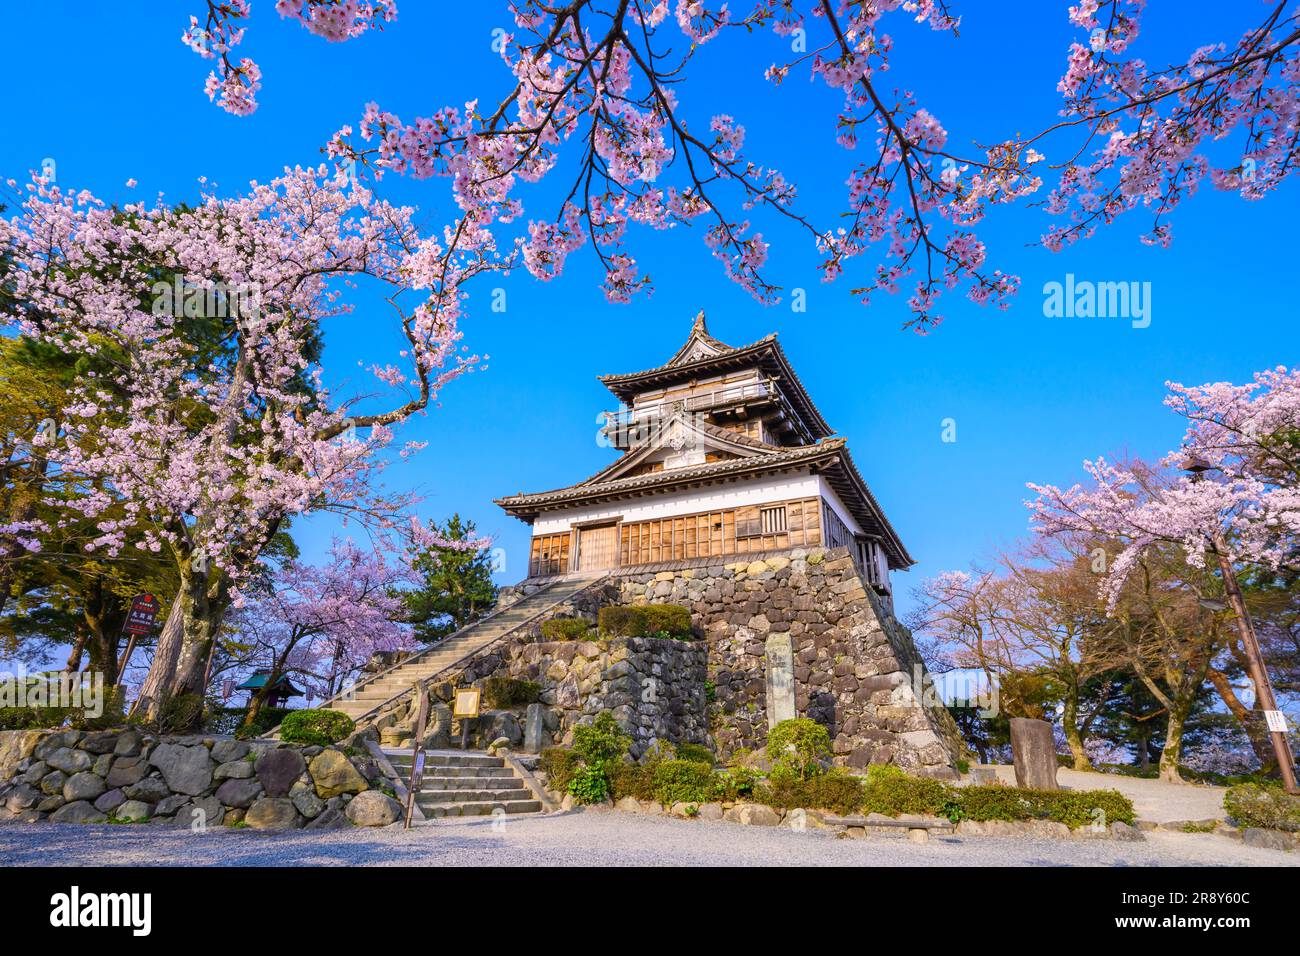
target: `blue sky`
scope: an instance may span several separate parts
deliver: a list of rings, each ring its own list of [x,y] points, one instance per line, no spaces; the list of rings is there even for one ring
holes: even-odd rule
[[[560,280],[542,285],[521,272],[473,288],[464,330],[470,348],[491,355],[490,368],[451,385],[440,408],[402,433],[431,447],[389,474],[393,484],[421,489],[426,517],[461,511],[507,550],[503,584],[524,575],[528,528],[500,513],[490,501],[501,494],[567,485],[603,467],[613,452],[596,445],[597,413],[615,404],[594,377],[658,365],[681,345],[696,311],[705,309],[715,336],[739,345],[775,331],[830,424],[849,439],[860,468],[919,565],[896,580],[902,597],[926,575],[966,564],[1026,532],[1025,481],[1073,482],[1083,458],[1119,451],[1158,456],[1178,442],[1180,422],[1161,406],[1164,381],[1246,380],[1255,369],[1296,361],[1293,230],[1299,193],[1293,182],[1284,191],[1256,204],[1206,189],[1176,214],[1173,247],[1155,251],[1136,241],[1147,221],[1135,217],[1060,255],[1030,245],[1049,224],[1035,209],[997,210],[981,230],[993,264],[1022,276],[1024,290],[1005,314],[951,296],[944,304],[945,324],[928,338],[899,330],[908,313],[900,298],[880,297],[866,310],[847,293],[852,281],[821,285],[807,240],[772,222],[760,223],[772,247],[771,279],[807,292],[807,312],[759,305],[725,278],[695,233],[637,234],[634,251],[656,281],[655,294],[624,307],[606,304],[590,257],[580,252]],[[270,0],[258,1],[242,51],[260,63],[265,81],[257,114],[240,120],[211,107],[200,89],[209,67],[178,41],[191,9],[185,5],[46,3],[9,9],[0,54],[7,89],[23,91],[0,145],[0,176],[20,178],[52,157],[59,182],[119,202],[165,193],[169,200],[193,199],[202,175],[232,192],[252,179],[267,180],[287,164],[318,162],[320,145],[373,99],[406,119],[473,98],[495,102],[510,80],[490,48],[493,28],[509,27],[503,2],[452,6],[404,0],[397,24],[354,42],[331,45],[276,17]],[[897,21],[892,77],[944,123],[952,144],[988,142],[1051,125],[1060,101],[1054,89],[1072,39],[1063,1],[964,3],[960,38]],[[728,112],[748,129],[747,152],[800,185],[805,210],[823,219],[839,208],[852,159],[832,142],[837,96],[797,75],[776,91],[761,79],[763,68],[783,55],[783,40],[735,36],[703,47],[679,96],[690,118]],[[1263,7],[1244,1],[1224,16],[1221,3],[1154,5],[1139,52],[1154,63],[1177,57],[1206,42],[1236,39]],[[1088,280],[1150,282],[1151,327],[1136,330],[1124,319],[1045,319],[1041,287],[1070,273]],[[387,362],[400,344],[397,332],[361,315],[327,329],[326,364],[342,385],[361,362]],[[420,207],[431,223],[450,215],[447,184],[387,178],[382,194]],[[320,554],[334,528],[320,521],[300,524],[296,533],[307,554]],[[523,196],[531,216],[553,215],[553,189]],[[508,309],[500,315],[487,306],[492,287],[506,288]],[[946,418],[956,421],[957,442],[941,441]],[[1052,161],[1069,147],[1052,140],[1043,150]]]

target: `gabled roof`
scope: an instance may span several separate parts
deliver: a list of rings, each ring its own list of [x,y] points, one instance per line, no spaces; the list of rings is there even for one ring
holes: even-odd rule
[[[624,475],[642,463],[653,459],[657,453],[670,452],[689,443],[743,456],[767,453],[781,448],[736,431],[726,429],[680,410],[665,420],[652,425],[658,432],[654,441],[648,441],[640,447],[629,451],[601,471],[579,483],[579,486],[609,481]]]
[[[854,465],[843,438],[830,438],[811,445],[786,447],[767,446],[762,450],[746,449],[750,454],[722,461],[675,468],[631,477],[608,477],[612,469],[606,469],[575,485],[549,491],[505,497],[494,501],[509,514],[531,522],[542,512],[637,497],[685,487],[720,483],[805,468],[824,476],[864,531],[880,538],[892,568],[906,568],[914,563]],[[624,456],[617,464],[623,464],[629,456]]]
[[[779,382],[795,413],[805,425],[813,442],[834,434],[816,407],[789,362],[774,333],[741,348],[728,346],[708,333],[705,317],[702,311],[697,315],[687,341],[665,365],[637,372],[599,376],[599,380],[622,402],[629,404],[640,393],[695,379],[704,378],[740,368],[757,367]]]

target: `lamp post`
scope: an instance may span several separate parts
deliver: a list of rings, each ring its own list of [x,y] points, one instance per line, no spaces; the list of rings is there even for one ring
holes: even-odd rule
[[[1252,622],[1238,580],[1227,553],[1227,543],[1221,529],[1217,527],[1206,536],[1211,542],[1224,582],[1225,595],[1235,617],[1237,631],[1246,655],[1248,672],[1255,687],[1256,703],[1269,721],[1269,734],[1286,791],[1293,794],[1300,793],[1295,776],[1294,760],[1287,740],[1284,718],[1280,728],[1276,728],[1270,715],[1279,713]],[[1205,472],[1214,469],[1211,464],[1203,459],[1193,457],[1184,462],[1183,470],[1189,474],[1193,483],[1202,480]]]

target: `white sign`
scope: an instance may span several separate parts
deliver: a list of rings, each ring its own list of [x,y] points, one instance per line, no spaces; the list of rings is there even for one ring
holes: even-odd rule
[[[1283,712],[1279,710],[1266,710],[1265,714],[1268,728],[1270,732],[1275,732],[1286,733],[1288,728],[1286,718]]]

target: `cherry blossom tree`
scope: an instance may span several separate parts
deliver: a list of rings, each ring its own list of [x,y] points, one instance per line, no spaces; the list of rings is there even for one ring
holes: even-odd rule
[[[1166,456],[1158,467],[1114,464],[1101,458],[1083,463],[1091,486],[1028,485],[1039,496],[1029,504],[1033,526],[1043,534],[1083,532],[1118,540],[1125,545],[1107,569],[1105,588],[1112,604],[1136,560],[1146,548],[1163,541],[1181,546],[1193,567],[1204,567],[1207,554],[1221,555],[1231,564],[1293,573],[1300,569],[1300,390],[1300,369],[1279,368],[1258,372],[1247,386],[1218,383],[1189,387],[1170,382],[1166,404],[1189,422],[1180,448]],[[1196,474],[1180,473],[1189,463],[1196,465]]]
[[[404,623],[405,607],[400,590],[416,581],[407,563],[387,559],[382,549],[367,549],[336,538],[324,562],[317,566],[290,559],[274,572],[269,582],[229,616],[226,626],[248,667],[269,671],[269,680],[251,700],[245,726],[253,726],[270,690],[282,676],[292,676],[305,683],[312,697],[332,698],[348,675],[363,666],[376,651],[410,650],[416,645],[409,625]]]
[[[1253,627],[1238,573],[1294,582],[1300,569],[1300,380],[1300,371],[1280,367],[1257,373],[1249,384],[1215,383],[1192,387],[1170,382],[1166,404],[1189,422],[1181,446],[1157,466],[1112,464],[1102,459],[1084,464],[1093,482],[1063,489],[1052,485],[1028,485],[1039,496],[1029,503],[1032,524],[1042,535],[1092,533],[1118,542],[1121,551],[1107,564],[1101,589],[1113,614],[1130,578],[1151,553],[1174,546],[1180,550],[1189,569],[1179,582],[1199,600],[1225,598],[1237,626],[1226,637],[1226,657],[1258,668]],[[1228,709],[1245,718],[1246,712],[1213,664],[1215,649],[1206,647],[1180,664],[1180,674],[1196,672],[1213,680]],[[1260,708],[1276,709],[1261,669],[1253,674]],[[1255,736],[1262,731],[1246,725]],[[1279,765],[1289,758],[1279,753]]]
[[[165,695],[201,692],[216,630],[267,543],[290,516],[326,511],[421,539],[428,529],[406,515],[413,498],[383,493],[377,481],[387,461],[417,449],[395,444],[394,426],[429,407],[447,383],[482,363],[461,346],[457,325],[464,280],[499,264],[491,243],[460,244],[456,252],[414,228],[411,208],[392,206],[337,170],[294,168],[241,196],[224,198],[210,192],[193,208],[141,203],[113,209],[86,193],[66,193],[40,178],[33,183],[17,217],[0,223],[0,244],[10,258],[11,297],[0,320],[25,336],[94,362],[72,385],[59,432],[37,436],[41,454],[85,488],[67,521],[95,519],[99,530],[86,549],[113,556],[126,546],[126,527],[142,528],[133,546],[171,557],[182,580],[142,693],[152,704]],[[320,356],[322,322],[380,303],[405,341],[393,364],[371,367],[380,393],[339,398],[329,390]],[[1,529],[36,547],[39,529]]]
[[[961,20],[944,0],[748,0],[735,9],[714,0],[515,0],[507,3],[516,28],[499,46],[511,88],[491,105],[448,105],[408,122],[372,102],[355,128],[345,125],[327,146],[329,154],[352,169],[450,179],[460,217],[450,229],[447,252],[482,243],[489,234],[519,242],[528,271],[542,281],[560,276],[569,255],[588,242],[604,270],[606,297],[622,302],[652,282],[627,246],[629,225],[661,229],[695,225],[728,276],[765,303],[777,300],[781,288],[768,276],[769,248],[756,217],[788,221],[820,251],[822,280],[834,281],[852,269],[851,293],[866,304],[875,292],[909,291],[910,324],[924,333],[940,321],[936,303],[943,292],[962,289],[972,301],[1006,307],[1020,280],[991,266],[975,229],[993,206],[1021,201],[1039,192],[1046,174],[1057,178],[1043,206],[1058,220],[1040,239],[1056,250],[1133,210],[1152,216],[1142,241],[1166,245],[1171,241],[1170,213],[1204,181],[1252,200],[1270,194],[1294,169],[1300,130],[1295,81],[1300,70],[1300,4],[1292,0],[1268,4],[1259,22],[1236,40],[1199,46],[1182,60],[1157,69],[1136,55],[1146,0],[1081,0],[1068,8],[1069,25],[1081,34],[1066,57],[1060,117],[1032,136],[991,129],[985,146],[958,148],[936,115],[888,80],[897,28],[905,21],[954,35]],[[754,63],[774,85],[800,72],[844,95],[832,122],[841,146],[864,157],[845,166],[846,193],[837,226],[813,222],[798,211],[796,184],[745,150],[745,128],[727,103],[713,113],[707,128],[688,122],[678,94],[699,51],[725,31],[757,46],[769,30],[791,51],[782,61]],[[246,0],[209,0],[204,18],[193,17],[181,40],[213,64],[206,93],[232,114],[252,113],[263,76],[254,61],[234,56],[251,18]],[[332,42],[347,41],[397,19],[393,0],[279,0],[279,15]],[[567,197],[552,214],[524,222],[520,184],[562,177]]]

